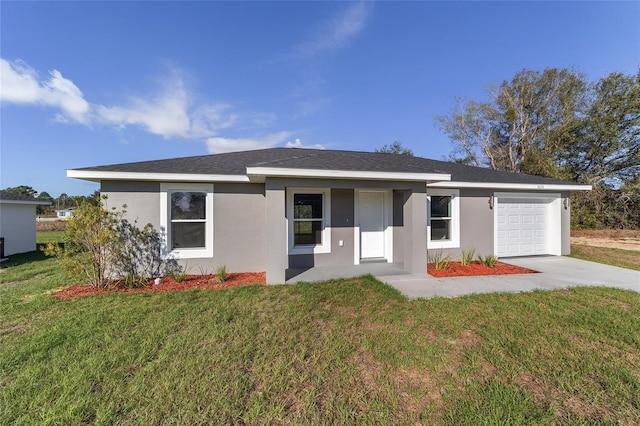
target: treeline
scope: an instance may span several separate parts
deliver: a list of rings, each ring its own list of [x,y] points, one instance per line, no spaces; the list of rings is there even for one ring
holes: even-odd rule
[[[55,210],[59,210],[69,208],[75,208],[80,206],[84,200],[94,205],[99,205],[99,191],[94,191],[94,193],[87,196],[67,195],[66,193],[62,193],[59,197],[53,197],[46,191],[40,192],[29,186],[22,185],[15,187],[8,187],[3,190],[14,193],[33,197],[40,200],[47,200],[53,203],[49,206],[37,206],[37,215],[44,215],[55,214]]]
[[[594,82],[588,82],[583,74],[572,69],[551,68],[541,71],[521,70],[511,80],[489,86],[487,101],[457,99],[457,105],[449,114],[437,117],[437,122],[453,143],[454,147],[450,160],[462,163],[561,179],[592,185],[593,191],[573,193],[572,198],[572,225],[576,228],[640,228],[640,69],[637,75],[613,73]]]

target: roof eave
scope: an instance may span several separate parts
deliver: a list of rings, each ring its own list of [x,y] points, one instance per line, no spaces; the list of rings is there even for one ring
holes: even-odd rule
[[[360,180],[408,181],[430,182],[441,181],[446,181],[450,179],[450,175],[441,173],[421,173],[399,172],[369,171],[339,170],[313,169],[289,168],[263,167],[247,167],[247,174],[252,181],[263,181],[267,177],[300,178],[335,179]]]
[[[529,184],[521,183],[503,183],[481,182],[469,182],[448,181],[444,182],[437,182],[428,184],[429,187],[434,188],[453,188],[486,189],[498,189],[521,190],[549,190],[572,191],[587,191],[592,189],[592,185],[570,184],[558,184],[536,183]]]
[[[249,177],[245,175],[198,174],[178,173],[164,173],[132,172],[102,171],[97,170],[67,169],[67,177],[96,182],[104,180],[146,181],[169,182],[234,182],[249,183]]]
[[[10,200],[0,199],[0,204],[12,204],[29,205],[33,205],[37,206],[40,205],[45,206],[50,205],[53,203],[50,201],[43,201],[37,200],[33,201],[29,200]]]

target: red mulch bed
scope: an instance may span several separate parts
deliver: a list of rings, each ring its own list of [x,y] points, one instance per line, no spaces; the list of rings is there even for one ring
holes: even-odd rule
[[[427,269],[428,273],[435,277],[452,277],[467,276],[490,275],[521,274],[537,273],[538,272],[529,269],[507,264],[502,262],[497,262],[494,268],[483,265],[476,261],[475,261],[468,265],[464,266],[459,262],[451,262],[449,268],[442,270],[436,270],[433,265],[433,263],[429,263]]]
[[[138,288],[127,288],[122,281],[114,281],[109,284],[108,288],[104,289],[97,289],[93,288],[89,285],[77,285],[71,286],[54,293],[53,296],[63,300],[80,297],[96,295],[121,293],[156,292],[177,291],[181,291],[193,289],[210,290],[215,290],[255,284],[265,285],[266,281],[266,272],[260,272],[258,273],[229,273],[227,280],[223,283],[216,282],[216,275],[188,275],[185,280],[181,282],[177,282],[170,277],[163,277],[158,285],[154,284],[153,280],[150,280],[146,286]]]

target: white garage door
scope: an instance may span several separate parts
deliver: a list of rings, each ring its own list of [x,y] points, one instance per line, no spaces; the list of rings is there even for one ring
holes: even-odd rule
[[[502,257],[550,254],[550,201],[527,198],[499,198],[497,205],[497,256]]]

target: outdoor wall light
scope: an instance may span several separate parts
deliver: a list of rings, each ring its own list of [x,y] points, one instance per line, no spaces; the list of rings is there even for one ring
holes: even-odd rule
[[[494,197],[495,196],[491,195],[488,200],[489,208],[492,209],[494,208]]]

